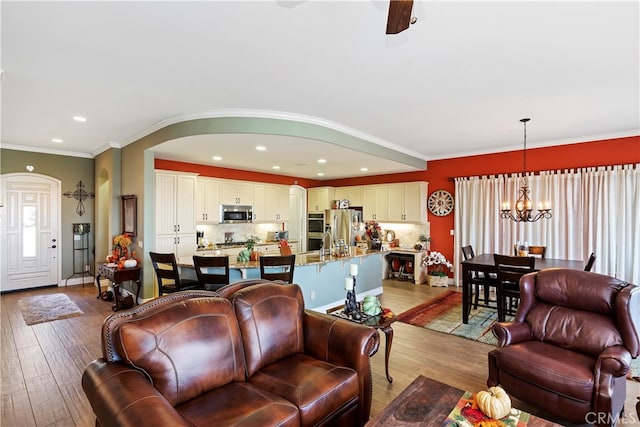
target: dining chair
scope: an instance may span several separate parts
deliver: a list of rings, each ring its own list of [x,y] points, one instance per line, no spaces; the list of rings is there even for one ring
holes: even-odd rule
[[[201,289],[197,280],[189,279],[181,279],[178,268],[176,259],[174,253],[163,253],[149,252],[158,283],[158,294],[161,296],[166,293],[171,293],[179,291],[195,289]]]
[[[497,276],[492,273],[488,275],[480,271],[471,271],[471,283],[474,287],[473,300],[473,309],[477,309],[479,304],[480,287],[482,287],[483,293],[483,305],[488,307],[490,302],[490,288],[493,287],[495,288],[497,284]],[[475,256],[472,245],[462,246],[462,253],[465,260],[471,259]]]
[[[587,272],[591,271],[595,262],[596,258],[596,254],[593,252],[592,252],[585,266],[584,271],[588,271]]]
[[[215,291],[229,283],[229,256],[202,256],[192,255],[194,266],[198,280],[199,287],[208,290]]]
[[[535,257],[522,257],[494,254],[494,261],[497,271],[497,289],[498,311],[498,322],[504,322],[507,315],[515,315],[515,309],[517,308],[520,295],[519,281],[522,276],[528,273],[535,271]]]
[[[260,256],[260,276],[262,279],[274,281],[281,281],[289,284],[293,283],[293,279],[295,263],[295,254],[290,255],[270,256]]]

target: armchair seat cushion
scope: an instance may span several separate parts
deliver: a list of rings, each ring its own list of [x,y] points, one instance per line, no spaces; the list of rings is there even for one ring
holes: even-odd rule
[[[248,427],[272,425],[283,426],[299,426],[298,410],[296,406],[282,398],[269,392],[258,388],[244,382],[236,382],[214,389],[176,407],[178,412],[195,426],[210,426],[214,425],[223,426]]]
[[[295,354],[264,367],[248,379],[250,383],[280,396],[295,404],[300,410],[301,426],[316,425],[327,413],[331,413],[345,406],[357,403],[359,391],[359,381],[356,371],[348,368],[341,367],[316,359],[304,354]]]
[[[547,387],[574,400],[585,402],[591,402],[594,386],[594,371],[596,360],[590,356],[537,341],[526,341],[516,344],[501,348],[496,357],[503,375],[507,374],[531,384],[543,384]]]

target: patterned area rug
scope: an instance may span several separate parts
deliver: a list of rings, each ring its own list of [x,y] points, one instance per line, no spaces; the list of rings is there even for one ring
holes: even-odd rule
[[[74,302],[70,300],[68,296],[60,293],[43,295],[24,298],[18,301],[19,306],[26,324],[31,325],[82,315],[83,313]]]
[[[479,308],[470,312],[468,325],[462,324],[462,292],[447,290],[433,299],[410,309],[398,315],[398,320],[405,323],[482,342],[496,346],[497,340],[491,331],[491,327],[497,320],[497,310],[485,308]],[[632,360],[629,378],[640,382],[640,357]]]
[[[491,327],[497,319],[497,310],[485,308],[479,308],[470,312],[468,324],[462,324],[462,292],[447,290],[433,299],[398,315],[399,321],[413,325],[478,341],[497,346],[497,341],[491,331]]]

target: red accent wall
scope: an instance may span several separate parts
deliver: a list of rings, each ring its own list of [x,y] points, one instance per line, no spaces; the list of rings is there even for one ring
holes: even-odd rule
[[[197,173],[201,176],[208,177],[259,182],[288,185],[299,185],[306,188],[316,187],[324,185],[321,181],[302,178],[248,171],[182,162],[159,159],[155,159],[154,165],[155,169],[167,170],[192,173]]]
[[[410,181],[427,181],[429,194],[438,189],[444,189],[453,194],[455,186],[451,178],[469,176],[522,172],[522,149],[507,152],[429,161],[425,171],[321,181],[193,164],[156,159],[155,168],[160,169],[193,172],[210,177],[264,182],[291,185],[295,183],[304,187],[364,185]],[[640,136],[628,137],[540,148],[527,149],[527,171],[531,172],[597,166],[640,163]],[[450,233],[454,226],[453,213],[441,218],[428,213],[431,229],[431,247],[441,252],[449,259],[453,259],[453,237]]]

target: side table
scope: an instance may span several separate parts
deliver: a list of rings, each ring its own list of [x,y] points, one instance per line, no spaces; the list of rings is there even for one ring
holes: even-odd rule
[[[113,291],[115,300],[111,310],[115,311],[132,307],[134,303],[131,297],[123,298],[120,293],[120,284],[126,281],[132,281],[137,285],[135,301],[137,303],[141,286],[140,276],[141,268],[137,267],[122,269],[118,269],[117,266],[110,266],[106,264],[101,264],[97,274],[96,279],[98,290],[98,298],[100,298],[101,290],[100,281],[101,277],[107,278],[112,284]]]
[[[345,315],[342,311],[336,312],[331,314],[344,319],[380,330],[385,334],[385,369],[386,377],[389,383],[393,383],[393,379],[389,374],[389,359],[393,338],[393,330],[391,324],[398,320],[397,316],[394,314],[391,318],[386,318],[381,314],[374,316],[367,317],[363,320],[355,320],[350,317]]]

